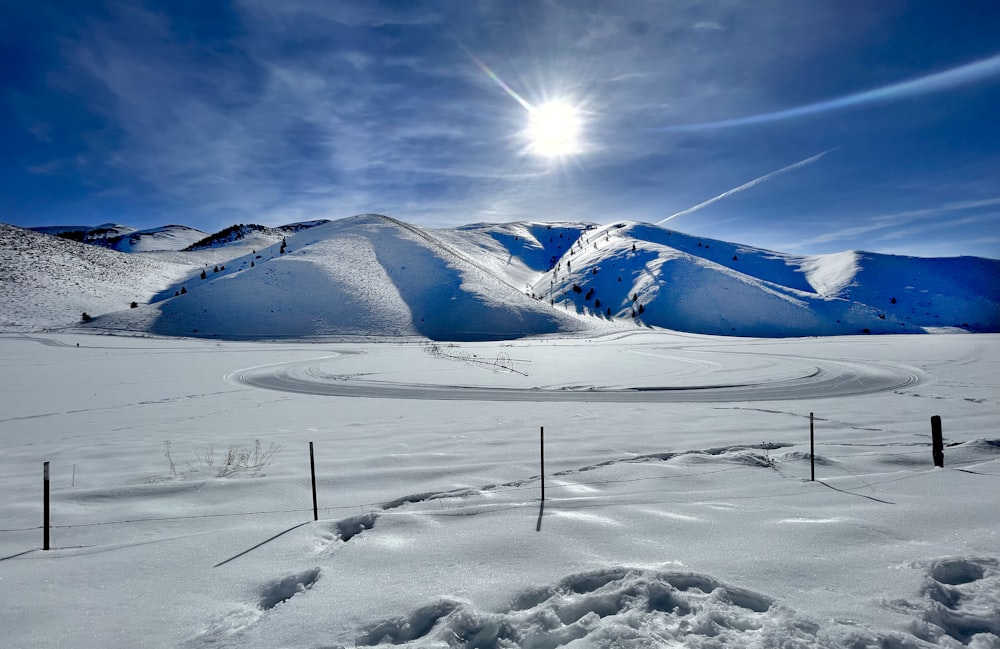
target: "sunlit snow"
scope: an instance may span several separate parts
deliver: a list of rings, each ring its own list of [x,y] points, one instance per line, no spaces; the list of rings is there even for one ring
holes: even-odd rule
[[[519,222],[430,231],[378,214],[278,229],[224,231],[197,250],[123,253],[0,224],[0,365],[0,626],[5,647],[325,648],[388,645],[412,647],[892,647],[1000,648],[1000,514],[1000,261],[978,258],[922,259],[856,251],[808,258],[703,238],[640,223]],[[48,461],[51,480],[51,549],[43,550],[42,475]],[[944,467],[933,466],[930,420],[943,418]],[[318,518],[314,521],[309,445],[314,449]]]
[[[651,332],[487,343],[240,343],[60,334],[0,336],[5,401],[1,426],[0,620],[8,646],[347,647],[386,643],[409,646],[994,647],[1000,642],[998,552],[1000,335],[961,335],[745,340]],[[225,471],[226,449],[254,447],[281,446],[264,466]],[[41,548],[41,468],[52,463],[52,550]],[[944,469],[932,467],[929,417],[942,415],[947,443]],[[814,394],[810,368],[845,380],[852,390]],[[315,443],[319,520],[312,522],[308,442]],[[283,375],[301,388],[261,389],[242,378]],[[810,482],[809,412],[815,412],[817,482]],[[359,396],[316,396],[314,386],[356,386]],[[540,502],[539,428],[545,428],[545,501]],[[423,386],[419,399],[394,398],[391,387]],[[727,400],[725,378],[753,389]],[[628,401],[599,399],[601,393],[640,395]],[[463,392],[484,389],[481,401]]]

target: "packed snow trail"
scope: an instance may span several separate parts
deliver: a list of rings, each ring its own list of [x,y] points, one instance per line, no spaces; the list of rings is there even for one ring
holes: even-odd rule
[[[711,364],[722,368],[722,380],[714,379],[703,372],[687,378],[684,384],[623,387],[607,387],[591,383],[559,387],[517,387],[406,382],[379,379],[372,373],[331,375],[321,370],[321,364],[332,357],[239,370],[226,377],[232,382],[271,390],[314,395],[392,399],[501,401],[526,402],[603,402],[607,403],[773,401],[855,396],[895,390],[918,384],[921,378],[915,371],[883,364],[789,357],[741,352],[742,357],[758,357],[781,370],[780,376],[762,378],[738,372],[732,381],[725,380],[728,354],[700,351],[699,359],[707,354],[717,360]]]

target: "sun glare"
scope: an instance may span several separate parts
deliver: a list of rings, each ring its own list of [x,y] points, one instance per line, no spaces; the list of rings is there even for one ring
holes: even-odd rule
[[[533,108],[529,111],[529,122],[525,132],[530,152],[545,157],[559,157],[571,155],[581,152],[582,148],[581,135],[581,119],[577,110],[568,104],[560,102],[549,102]]]

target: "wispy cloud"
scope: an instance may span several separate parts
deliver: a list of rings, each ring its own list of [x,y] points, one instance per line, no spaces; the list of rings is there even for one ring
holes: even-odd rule
[[[963,85],[978,82],[1000,74],[1000,53],[984,59],[906,81],[886,85],[881,87],[836,98],[783,110],[725,120],[663,127],[662,130],[676,132],[688,132],[739,127],[781,121],[867,104],[892,101],[946,90]]]
[[[946,228],[958,228],[962,226],[995,223],[1000,215],[992,210],[961,218],[958,214],[1000,206],[1000,196],[980,200],[953,202],[933,207],[864,216],[862,224],[828,229],[823,234],[786,244],[785,248],[791,250],[807,249],[816,246],[841,241],[856,241],[864,237],[870,240],[873,233],[879,233],[879,240],[903,239],[931,231]]]
[[[268,223],[380,210],[417,223],[443,225],[485,220],[659,220],[665,201],[688,208],[665,217],[712,237],[748,234],[747,244],[776,248],[782,238],[841,240],[850,231],[880,235],[931,225],[934,216],[911,213],[883,223],[865,214],[892,214],[896,207],[953,204],[994,195],[1000,138],[993,117],[993,82],[994,38],[984,21],[928,2],[913,10],[921,19],[902,27],[885,3],[862,3],[845,13],[837,2],[788,3],[778,15],[760,2],[515,2],[483,0],[472,3],[376,0],[239,0],[211,3],[164,3],[151,0],[106,0],[101,3],[25,3],[0,26],[12,64],[4,68],[0,111],[15,117],[1,124],[0,205],[6,218],[39,223],[51,218],[118,220],[145,227],[180,221],[205,229],[248,221]],[[584,151],[556,169],[524,152],[528,111],[455,44],[460,40],[525,102],[536,107],[558,100],[581,108]],[[881,85],[879,96],[856,92],[847,99],[883,102],[881,111],[841,111],[822,128],[790,119],[775,119],[768,128],[663,132],[656,126],[761,114],[764,110]],[[801,173],[788,182],[712,210],[711,218],[676,221],[783,174],[818,161],[816,156],[785,167],[805,151],[824,151],[835,145],[850,147],[851,155],[822,157],[823,173]],[[890,98],[961,88],[963,101],[890,102]],[[913,56],[912,44],[935,32],[947,13],[949,37]],[[777,170],[720,193],[749,168]],[[835,208],[841,215],[811,233],[803,229]],[[984,208],[952,214],[981,218],[980,231],[990,224]],[[927,74],[978,56],[982,65]],[[886,244],[900,250],[906,241],[886,238]]]

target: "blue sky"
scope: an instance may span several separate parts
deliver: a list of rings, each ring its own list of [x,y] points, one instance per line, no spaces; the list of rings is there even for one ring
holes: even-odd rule
[[[116,222],[143,228],[178,222],[211,232],[236,222],[272,224],[377,212],[429,227],[515,220],[658,221],[678,230],[787,252],[821,253],[852,249],[934,256],[970,254],[1000,258],[1000,6],[996,1],[922,2],[851,0],[495,1],[401,2],[276,0],[125,2],[0,2],[0,220],[22,226]],[[527,130],[533,115],[554,104],[567,111],[578,126],[569,155],[544,156]]]

